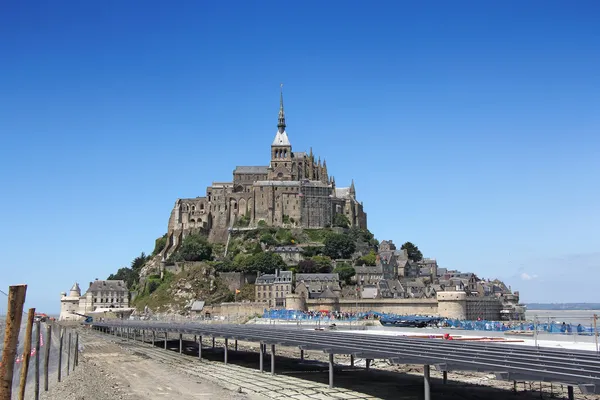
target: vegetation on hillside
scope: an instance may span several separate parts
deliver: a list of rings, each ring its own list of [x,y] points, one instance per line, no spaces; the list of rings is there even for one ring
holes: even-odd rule
[[[407,250],[408,258],[410,260],[417,262],[422,260],[423,256],[421,252],[418,248],[417,246],[410,242],[406,242],[401,246],[401,250]]]

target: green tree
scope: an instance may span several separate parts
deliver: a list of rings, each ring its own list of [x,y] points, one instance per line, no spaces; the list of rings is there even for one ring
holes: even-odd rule
[[[332,261],[329,257],[321,255],[317,255],[310,258],[315,264],[316,268],[316,272],[321,273],[330,273],[332,268]]]
[[[127,285],[128,289],[132,289],[139,279],[139,274],[131,268],[125,267],[118,269],[117,273],[109,275],[108,280],[124,280]]]
[[[377,257],[377,253],[375,253],[375,251],[371,250],[367,255],[361,257],[356,261],[356,265],[362,266],[360,265],[375,266],[376,264]]]
[[[297,268],[297,272],[300,273],[316,273],[317,271],[317,266],[316,262],[310,259],[306,259],[299,262]]]
[[[170,261],[176,262],[177,261],[201,261],[210,260],[212,256],[212,247],[208,242],[205,236],[198,234],[191,234],[184,239],[179,249],[172,256]]]
[[[305,257],[312,257],[316,255],[322,254],[323,248],[318,246],[305,246],[307,247],[303,247],[302,252]]]
[[[278,244],[277,240],[272,235],[268,233],[263,233],[260,238],[260,242],[263,243],[268,246],[274,246]]]
[[[337,263],[335,268],[333,272],[339,274],[340,280],[341,280],[347,284],[351,284],[351,279],[355,274],[355,268],[351,265],[347,263],[341,262],[342,263]]]
[[[416,262],[420,261],[424,258],[421,252],[417,246],[410,242],[406,242],[401,246],[401,250],[407,250],[408,258],[413,261]]]
[[[167,234],[166,234],[161,237],[155,240],[155,247],[153,251],[151,256],[153,257],[160,253],[165,247],[167,243]]]
[[[132,260],[131,265],[131,269],[136,272],[139,273],[145,263],[149,257],[146,256],[144,252],[141,252],[140,256],[138,256]]]
[[[281,257],[277,254],[270,252],[263,252],[250,256],[245,262],[245,271],[251,272],[270,273],[274,273],[276,269],[285,269],[287,266]]]
[[[343,214],[339,213],[337,213],[334,218],[333,222],[333,226],[336,227],[349,228],[350,224],[350,222],[348,218]]]
[[[355,242],[349,236],[341,234],[329,234],[325,240],[323,251],[323,254],[333,259],[350,259],[356,248]]]

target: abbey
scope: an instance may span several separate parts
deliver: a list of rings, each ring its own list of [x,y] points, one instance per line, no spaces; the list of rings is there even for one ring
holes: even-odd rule
[[[233,180],[229,182],[214,182],[206,190],[206,196],[177,200],[170,216],[168,228],[168,242],[163,255],[170,253],[175,249],[187,233],[194,230],[204,230],[212,241],[225,241],[229,229],[243,227],[253,228],[259,225],[292,228],[325,228],[333,225],[336,214],[344,214],[351,226],[367,228],[367,216],[363,209],[363,205],[356,200],[356,193],[354,182],[348,187],[337,187],[334,177],[329,175],[326,162],[315,158],[311,148],[310,153],[293,151],[286,129],[283,96],[281,92],[277,131],[270,150],[270,162],[268,166],[237,166],[233,172]]]

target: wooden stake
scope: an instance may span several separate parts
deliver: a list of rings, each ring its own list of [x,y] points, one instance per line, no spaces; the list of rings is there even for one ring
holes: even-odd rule
[[[60,327],[59,326],[60,337],[58,358],[59,356],[58,363],[58,382],[61,382],[62,370],[62,359],[63,349],[64,333],[64,329]]]
[[[40,355],[41,327],[41,322],[36,320],[36,343],[35,366],[35,400],[39,400],[39,393],[40,389],[39,384],[40,378],[39,367]]]
[[[32,329],[34,321],[35,313],[35,308],[30,308],[28,312],[24,342],[23,358],[22,363],[20,379],[19,394],[19,399],[24,400],[25,396],[25,390],[26,388],[28,371],[30,359],[31,349]]]
[[[52,331],[52,327],[49,322],[46,326],[46,341],[45,346],[44,377],[44,390],[47,391],[49,390],[49,361],[51,345]]]
[[[71,352],[72,333],[70,331],[68,335],[67,352],[67,376],[69,376],[70,370]]]
[[[73,370],[75,370],[75,366],[78,366],[79,347],[79,335],[77,331],[76,335],[75,344],[75,350],[74,361]]]
[[[12,387],[14,368],[14,363],[17,352],[17,346],[23,310],[23,306],[26,298],[27,285],[18,285],[9,287],[8,303],[4,341],[3,344],[2,361],[0,367],[0,400],[11,400],[12,396]]]

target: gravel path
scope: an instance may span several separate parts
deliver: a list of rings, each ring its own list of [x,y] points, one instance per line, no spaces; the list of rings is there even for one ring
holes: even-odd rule
[[[40,399],[81,400],[100,400],[123,399],[138,400],[171,399],[186,400],[191,399],[230,400],[258,400],[259,398],[229,391],[202,377],[193,377],[180,373],[171,365],[155,362],[142,354],[125,351],[119,346],[88,332],[83,332],[80,337],[84,345],[85,350],[80,356],[78,367],[60,383],[53,386],[49,392],[41,394]]]

